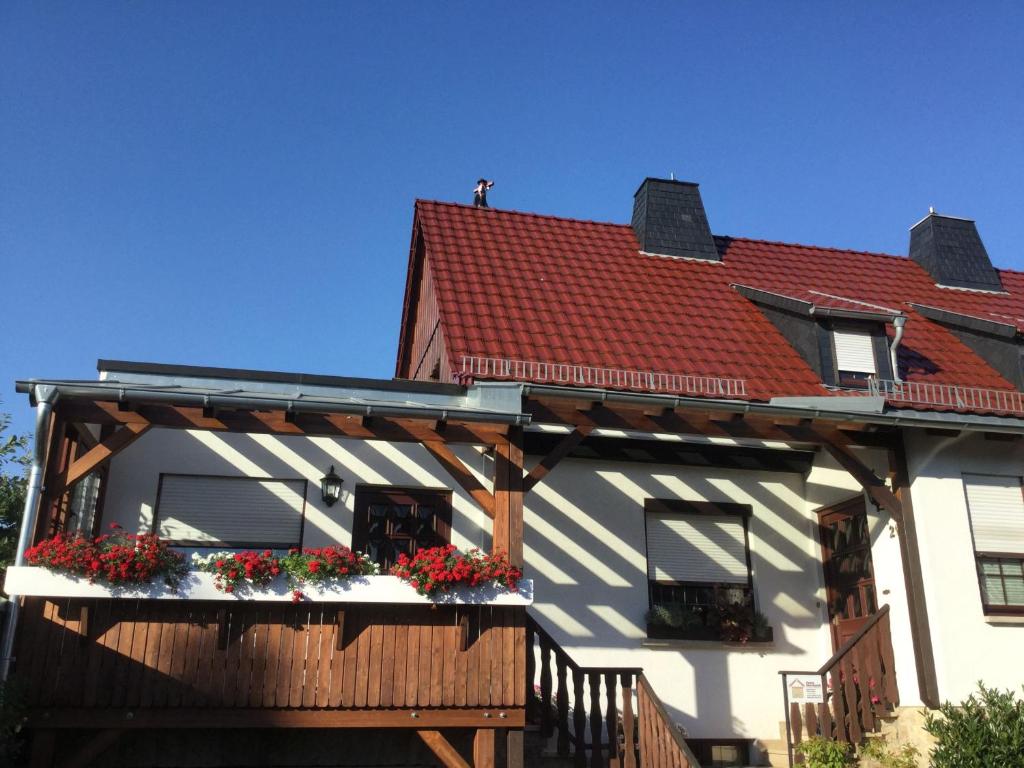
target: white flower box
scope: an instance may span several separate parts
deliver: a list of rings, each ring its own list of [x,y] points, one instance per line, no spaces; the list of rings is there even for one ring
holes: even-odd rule
[[[99,582],[91,584],[88,580],[59,573],[41,567],[11,566],[7,570],[4,588],[7,593],[23,596],[134,599],[156,599],[240,602],[251,601],[292,602],[292,590],[282,576],[263,588],[242,587],[230,595],[216,589],[213,574],[191,570],[175,591],[159,581],[150,584],[128,587],[111,587]],[[520,579],[517,593],[496,586],[462,587],[431,597],[419,595],[412,586],[395,576],[376,575],[355,577],[323,585],[306,584],[300,587],[305,600],[319,602],[406,604],[439,604],[525,606],[533,603],[533,583],[531,579]]]

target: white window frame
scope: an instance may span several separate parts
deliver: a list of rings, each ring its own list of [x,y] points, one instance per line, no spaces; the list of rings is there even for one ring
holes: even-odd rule
[[[962,473],[962,480],[976,566],[981,601],[984,612],[988,614],[1024,614],[1024,603],[989,603],[986,598],[985,579],[983,561],[998,562],[1002,578],[1003,561],[1017,561],[1024,569],[1024,479],[1018,475],[986,473]],[[994,498],[995,508],[980,511],[978,491],[972,492],[972,488],[985,485],[984,479],[1007,482],[991,484],[1003,486],[999,491],[1004,498]],[[1000,540],[998,530],[1000,526],[1015,525],[1011,516],[1020,514],[1020,531],[1005,544]],[[1014,502],[1019,500],[1018,509],[1013,509]],[[1003,584],[1004,600],[1006,596],[1005,579]],[[1011,515],[1010,521],[999,519]],[[1020,494],[1015,501],[1015,491]],[[972,509],[972,495],[975,502]],[[992,533],[993,526],[997,532]]]

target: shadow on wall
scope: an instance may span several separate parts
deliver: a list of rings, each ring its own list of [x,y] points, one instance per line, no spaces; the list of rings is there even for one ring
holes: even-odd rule
[[[646,637],[645,615],[648,607],[644,498],[676,498],[749,504],[753,510],[749,532],[755,603],[774,629],[774,646],[759,653],[779,658],[775,670],[790,665],[782,658],[819,653],[821,632],[825,625],[820,600],[823,581],[817,530],[804,502],[803,479],[800,475],[700,468],[565,461],[525,499],[526,560],[536,583],[537,602],[533,611],[548,631],[584,664],[587,651],[600,649],[603,665],[637,666],[636,651]],[[657,691],[671,691],[673,687],[692,685],[696,711],[682,711],[672,706],[672,696],[663,696],[672,716],[688,728],[698,722],[733,723],[735,732],[743,731],[736,719],[732,690],[743,690],[743,680],[737,678],[736,657],[759,651],[723,652],[725,648],[648,651],[647,659],[657,658],[660,669],[670,653],[679,679],[652,679]]]
[[[358,485],[391,485],[401,487],[452,489],[453,543],[463,549],[476,546],[486,549],[490,544],[490,527],[484,525],[485,517],[474,501],[452,482],[445,470],[418,444],[389,444],[384,442],[250,434],[220,434],[212,432],[154,429],[113,460],[105,508],[103,526],[114,521],[148,531],[153,523],[160,473],[170,473],[306,480],[306,489],[303,545],[350,544],[356,491]],[[342,500],[330,508],[322,502],[319,481],[332,465],[344,480]],[[485,457],[473,447],[462,446],[455,451],[484,483]]]

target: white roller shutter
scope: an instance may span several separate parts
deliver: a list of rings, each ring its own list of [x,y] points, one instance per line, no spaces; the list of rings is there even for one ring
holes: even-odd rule
[[[1020,477],[987,475],[964,474],[964,481],[976,552],[1006,553],[1024,556],[1024,499]]]
[[[745,531],[743,517],[730,515],[700,515],[659,512],[647,512],[647,525],[648,578],[655,581],[747,583],[748,579]]]
[[[172,541],[201,545],[269,547],[286,547],[300,544],[306,485],[305,480],[269,480],[232,477],[164,475],[161,482],[157,514],[159,536]]]
[[[872,336],[868,331],[860,329],[835,329],[833,333],[837,364],[837,369],[841,371],[873,374],[877,372],[872,342]]]

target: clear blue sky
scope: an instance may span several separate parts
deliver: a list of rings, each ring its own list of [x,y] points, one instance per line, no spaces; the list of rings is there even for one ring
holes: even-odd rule
[[[97,357],[386,377],[392,376],[414,198],[468,201],[479,175],[496,179],[493,206],[626,223],[635,187],[646,174],[699,181],[715,233],[906,253],[909,226],[933,205],[941,212],[975,218],[995,264],[1024,269],[1024,5],[1018,2],[696,3],[133,2],[0,3],[0,273],[4,302],[0,332],[0,398],[21,431],[31,424],[27,401],[12,391],[15,377],[94,377]]]

